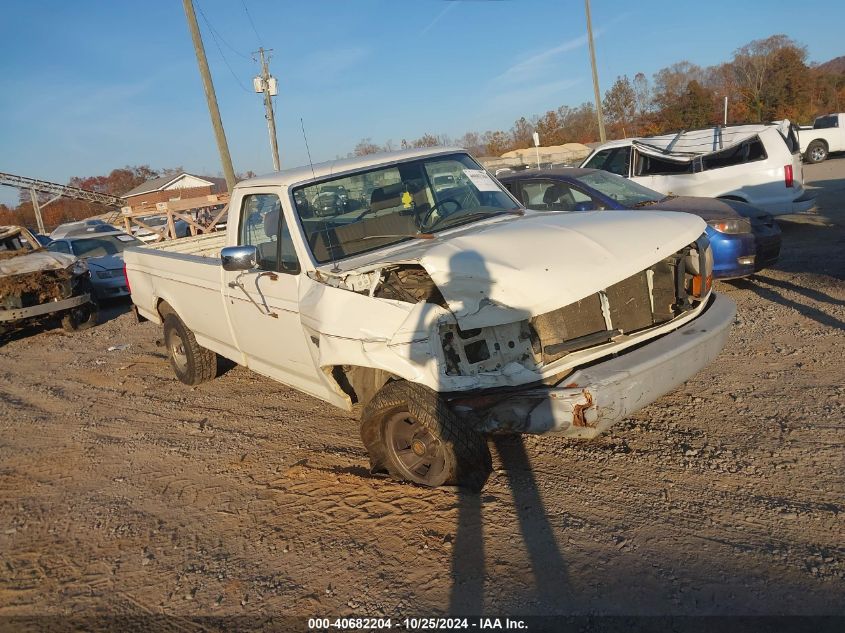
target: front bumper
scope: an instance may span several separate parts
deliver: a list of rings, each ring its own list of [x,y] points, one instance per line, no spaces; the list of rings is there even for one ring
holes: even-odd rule
[[[24,308],[4,309],[0,309],[0,322],[8,322],[21,320],[45,315],[62,311],[90,302],[90,295],[86,293],[80,295],[71,297],[60,301],[51,301],[41,304]]]
[[[713,251],[713,279],[726,279],[747,276],[753,274],[755,267],[754,261],[746,263],[740,263],[740,259],[755,256],[756,250],[754,237],[751,233],[737,234],[726,234],[708,230],[707,234]]]
[[[768,267],[774,264],[778,261],[780,252],[782,239],[779,230],[770,230],[766,233],[755,233],[756,249],[755,272]]]
[[[617,422],[676,388],[712,361],[725,345],[736,310],[736,305],[729,297],[714,293],[706,310],[695,319],[663,337],[648,342],[630,352],[575,372],[553,387],[538,387],[516,392],[484,411],[474,411],[480,419],[480,430],[485,432],[524,433],[558,433],[570,437],[592,438],[605,431]]]
[[[122,274],[116,277],[104,279],[97,278],[92,274],[92,285],[95,296],[99,299],[104,299],[122,297],[130,294],[126,279]]]

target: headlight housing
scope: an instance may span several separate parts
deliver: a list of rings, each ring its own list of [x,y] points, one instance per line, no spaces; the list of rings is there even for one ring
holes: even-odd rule
[[[751,232],[751,226],[749,220],[742,218],[736,218],[738,219],[714,220],[708,221],[708,225],[718,232],[725,234],[738,234]]]
[[[711,245],[705,233],[691,247],[685,260],[686,280],[686,289],[688,294],[698,299],[705,297],[712,287],[713,255]]]
[[[71,271],[74,276],[78,276],[83,275],[89,272],[89,269],[86,261],[81,259],[77,259],[70,267]]]

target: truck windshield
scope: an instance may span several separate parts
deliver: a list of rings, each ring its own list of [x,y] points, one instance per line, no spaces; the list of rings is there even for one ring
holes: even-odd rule
[[[293,189],[293,199],[309,245],[317,263],[324,263],[363,253],[463,224],[469,223],[521,209],[511,196],[482,167],[466,154],[451,154],[398,163]]]
[[[600,171],[596,171],[577,177],[576,179],[608,197],[619,202],[626,207],[642,206],[662,200],[666,197],[662,194],[625,178],[611,173]]]

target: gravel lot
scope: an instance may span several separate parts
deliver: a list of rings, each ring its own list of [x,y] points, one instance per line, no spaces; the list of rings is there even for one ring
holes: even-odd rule
[[[160,328],[150,323],[136,325],[125,305],[111,306],[107,323],[72,336],[58,329],[28,331],[0,347],[0,616],[46,614],[169,614],[177,630],[193,630],[192,616],[272,614],[406,617],[461,612],[498,616],[532,614],[845,614],[845,201],[845,158],[804,168],[820,195],[819,213],[782,219],[784,246],[780,264],[746,281],[716,286],[738,302],[738,317],[728,345],[715,362],[685,385],[593,442],[531,437],[494,443],[494,474],[481,494],[424,489],[370,476],[355,420],[322,403],[236,366],[212,382],[191,389],[176,381],[159,346]]]

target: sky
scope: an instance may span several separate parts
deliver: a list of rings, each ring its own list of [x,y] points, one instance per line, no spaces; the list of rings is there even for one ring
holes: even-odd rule
[[[583,1],[575,0],[194,0],[235,170],[267,173],[272,165],[262,97],[251,88],[259,69],[251,54],[261,46],[273,50],[269,68],[280,86],[275,105],[282,168],[308,164],[303,124],[314,163],[347,155],[363,137],[379,144],[417,138],[427,132],[458,137],[467,131],[508,130],[516,119],[593,99]],[[156,168],[180,166],[195,174],[220,175],[221,167],[182,3],[178,0],[4,0],[0,30],[0,171],[64,183],[74,176],[103,175],[120,166],[146,164]],[[845,53],[840,27],[845,21],[845,2],[806,0],[798,10],[792,1],[591,0],[600,84],[603,93],[619,75],[651,74],[681,59],[705,66],[728,60],[735,49],[752,40],[783,32],[808,48],[809,61],[823,62]],[[0,202],[16,203],[17,190],[0,186]]]

